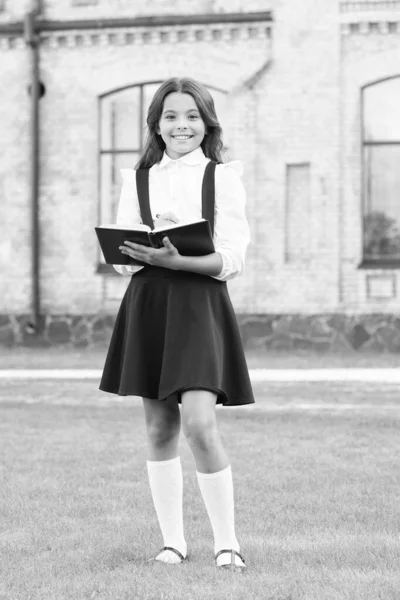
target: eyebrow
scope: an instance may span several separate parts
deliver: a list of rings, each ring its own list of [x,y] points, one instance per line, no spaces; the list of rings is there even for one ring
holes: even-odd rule
[[[173,109],[165,109],[167,110],[163,110],[163,114],[171,112],[171,113],[175,113],[178,112]],[[186,111],[187,113],[194,112],[198,112],[199,114],[199,110],[197,108],[193,108]]]

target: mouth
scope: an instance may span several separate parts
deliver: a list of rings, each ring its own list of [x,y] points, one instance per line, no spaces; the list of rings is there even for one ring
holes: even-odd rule
[[[173,139],[175,139],[179,141],[183,141],[193,138],[191,137],[195,137],[192,135],[172,135]]]

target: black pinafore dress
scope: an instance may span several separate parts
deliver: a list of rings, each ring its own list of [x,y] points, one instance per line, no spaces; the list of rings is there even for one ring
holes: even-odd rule
[[[205,275],[147,265],[132,276],[117,315],[107,355],[99,389],[103,391],[124,396],[128,395],[141,396],[155,401],[169,399],[181,402],[181,393],[187,390],[198,389],[209,390],[217,394],[217,403],[226,406],[251,404],[255,402],[237,321],[227,288],[227,283]],[[210,221],[211,230],[214,235],[214,218],[215,196],[214,174],[216,163],[209,161],[205,171],[202,190],[202,216]],[[149,199],[148,169],[137,170],[137,187],[142,220],[147,225],[154,228]]]

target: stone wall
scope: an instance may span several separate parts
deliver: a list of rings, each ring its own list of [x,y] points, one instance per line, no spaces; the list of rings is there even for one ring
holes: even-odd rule
[[[93,229],[100,215],[98,99],[107,92],[122,87],[189,73],[211,86],[223,88],[228,94],[230,110],[230,157],[244,162],[244,182],[248,197],[246,211],[252,233],[243,276],[228,283],[235,311],[246,316],[272,314],[357,314],[356,321],[364,324],[366,314],[384,314],[388,323],[398,310],[400,293],[400,268],[359,269],[362,258],[361,119],[360,88],[371,81],[400,74],[400,1],[389,1],[277,0],[166,0],[144,3],[137,0],[43,0],[44,16],[49,19],[80,19],[135,16],[191,13],[225,14],[219,25],[153,27],[47,32],[42,35],[40,73],[47,92],[41,100],[40,249],[41,310],[47,314],[71,314],[75,323],[81,314],[102,314],[116,311],[129,280],[97,271],[99,252]],[[13,314],[13,327],[6,316],[5,338],[21,339],[17,325],[31,306],[31,261],[29,167],[30,132],[28,87],[30,74],[30,55],[21,35],[0,37],[1,85],[0,94],[0,220],[6,233],[0,240],[0,314]],[[0,24],[19,19],[34,3],[30,0],[3,3]],[[253,12],[267,9],[272,16],[255,23],[228,23],[226,13]]]
[[[246,350],[303,350],[329,352],[400,352],[400,316],[378,315],[345,315],[337,314],[308,316],[300,315],[242,315],[237,315],[244,346]],[[0,315],[0,346],[7,347],[26,346],[47,347],[63,345],[78,348],[88,348],[109,343],[115,317],[110,315],[101,314],[91,316],[61,315],[43,317],[40,324],[41,332],[37,334],[31,331],[28,316]]]

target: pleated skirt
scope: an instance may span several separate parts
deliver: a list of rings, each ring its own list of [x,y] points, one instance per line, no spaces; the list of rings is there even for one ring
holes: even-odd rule
[[[254,403],[253,393],[237,320],[228,292],[227,283],[204,275],[152,266],[146,266],[132,276],[122,301],[115,323],[106,359],[99,389],[103,391],[123,396],[134,395],[156,400],[165,400],[171,397],[180,403],[182,392],[193,389],[204,389],[217,393],[217,403],[226,406],[244,405]]]

